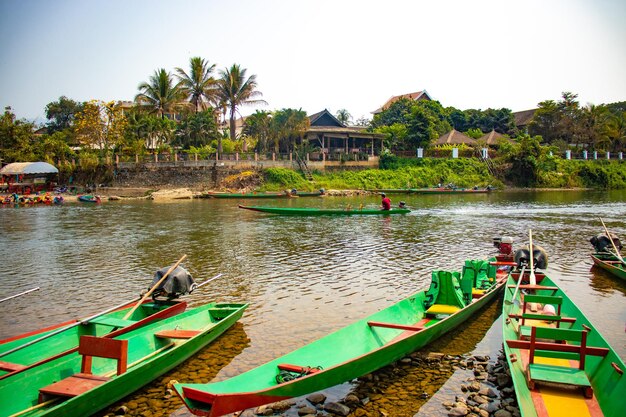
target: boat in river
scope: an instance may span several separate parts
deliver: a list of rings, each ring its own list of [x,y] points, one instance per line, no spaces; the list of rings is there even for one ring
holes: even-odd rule
[[[258,192],[240,193],[218,192],[208,192],[204,194],[203,193],[203,197],[211,198],[228,199],[264,199],[271,198],[269,199],[282,198],[290,198],[291,194],[288,192]]]
[[[476,187],[472,188],[460,188],[452,187],[454,188],[442,187],[437,187],[433,188],[425,188],[415,189],[411,192],[418,194],[482,194],[491,192],[492,188],[489,187],[481,189]]]
[[[595,265],[605,270],[616,277],[626,280],[626,263],[620,253],[622,246],[618,237],[612,234],[610,241],[607,235],[601,234],[590,239],[590,240],[596,252],[590,255]]]
[[[504,348],[522,417],[577,416],[595,416],[614,417],[623,416],[626,409],[626,377],[624,373],[626,367],[621,359],[594,326],[555,281],[532,267],[536,265],[535,250],[526,248],[526,255],[514,255],[519,262],[508,279],[503,306],[503,328]],[[535,259],[529,265],[528,259]]]
[[[239,205],[238,207],[242,209],[271,214],[291,216],[314,216],[331,215],[340,216],[363,215],[381,215],[404,214],[410,213],[410,209],[402,208],[393,208],[389,210],[383,210],[379,208],[354,208],[350,207],[333,209],[313,208],[304,208],[257,206],[249,206]]]
[[[0,341],[0,381],[33,367],[42,365],[56,358],[76,352],[78,348],[80,337],[86,335],[111,338],[125,333],[142,326],[152,321],[159,320],[173,316],[185,311],[187,303],[181,300],[157,302],[150,300],[144,301],[139,308],[134,309],[137,300],[124,305],[114,307],[104,312],[82,320],[72,320],[9,338]],[[128,318],[124,318],[133,308],[134,310]]]
[[[99,196],[91,195],[79,195],[78,197],[78,201],[86,203],[101,203],[101,199]]]
[[[187,311],[166,319],[154,322],[112,338],[87,335],[81,336],[78,351],[50,361],[46,365],[30,368],[0,383],[0,417],[15,416],[46,416],[81,417],[93,414],[127,395],[183,362],[219,336],[239,320],[248,304],[210,303]]]
[[[506,280],[507,272],[491,264],[493,260],[467,260],[461,272],[453,272],[440,270],[432,272],[432,282],[430,288],[416,293],[386,308],[283,356],[251,370],[222,381],[204,384],[174,384],[175,390],[193,414],[214,417],[261,405],[304,395],[346,382],[385,366],[426,345],[470,318],[499,294]]]

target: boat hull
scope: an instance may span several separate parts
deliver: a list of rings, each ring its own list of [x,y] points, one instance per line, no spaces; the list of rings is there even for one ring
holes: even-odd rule
[[[421,291],[389,307],[288,354],[228,380],[210,384],[175,384],[175,390],[194,414],[215,417],[240,410],[304,395],[346,382],[387,365],[424,346],[464,322],[493,299],[503,287],[506,276],[499,275],[496,283],[478,299],[451,315],[439,320],[427,319],[424,314],[425,291]],[[277,383],[274,379],[281,363],[322,369],[288,382]],[[379,327],[381,322],[400,324],[401,328]]]
[[[288,198],[292,196],[290,194],[282,193],[229,193],[209,192],[204,195],[209,198],[228,199],[264,199],[271,198],[269,199],[282,198]]]
[[[371,209],[329,209],[307,208],[268,207],[266,206],[247,206],[239,205],[239,208],[264,213],[291,216],[324,216],[328,215],[339,216],[366,215],[381,215],[404,214],[410,213],[410,209],[393,209],[389,210]]]
[[[580,330],[587,328],[587,351],[604,350],[606,356],[586,355],[584,370],[590,381],[593,392],[593,398],[584,398],[582,391],[570,389],[561,389],[540,384],[534,389],[529,388],[526,375],[529,361],[529,350],[520,342],[519,329],[519,320],[513,317],[522,313],[523,304],[519,300],[520,290],[514,301],[513,296],[516,280],[513,276],[509,278],[504,298],[502,323],[503,327],[504,348],[522,417],[545,417],[562,415],[565,409],[567,415],[578,415],[615,417],[622,416],[626,405],[626,376],[619,374],[626,370],[624,363],[581,311],[558,286],[550,277],[540,275],[536,283],[549,288],[533,291],[537,295],[562,297],[561,316],[575,319],[573,324],[562,322],[560,328]],[[570,361],[568,366],[577,367],[577,362]],[[546,326],[537,321],[533,325]],[[528,284],[524,280],[521,284]]]
[[[24,416],[46,416],[83,417],[102,409],[129,394],[180,364],[227,330],[242,316],[247,304],[211,304],[189,310],[176,316],[144,326],[115,338],[128,340],[129,367],[126,372],[113,377],[106,382],[78,396],[67,399],[61,397],[49,404],[22,414]],[[33,368],[0,385],[0,403],[7,404],[0,411],[0,417],[9,416],[36,405],[40,389],[65,377],[80,372],[81,359],[77,352],[51,363],[46,367]],[[184,329],[198,332],[195,336],[182,340],[177,339],[174,343],[155,337],[156,332]],[[102,361],[94,374],[115,373],[115,363],[111,361]],[[13,392],[20,392],[20,398],[11,402]]]
[[[624,280],[626,280],[626,266],[614,256],[595,253],[595,254],[590,255],[595,265],[605,270],[615,276]]]

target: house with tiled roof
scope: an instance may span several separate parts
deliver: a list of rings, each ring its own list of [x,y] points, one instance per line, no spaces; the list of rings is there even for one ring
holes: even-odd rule
[[[370,113],[377,114],[388,108],[392,104],[396,101],[403,98],[407,98],[415,101],[424,100],[432,101],[432,99],[425,90],[421,91],[417,91],[417,92],[393,96],[386,101],[382,106]]]

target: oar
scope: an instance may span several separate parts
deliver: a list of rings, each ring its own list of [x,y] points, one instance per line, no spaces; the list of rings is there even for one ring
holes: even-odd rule
[[[31,289],[18,294],[13,295],[5,298],[4,299],[0,299],[0,303],[17,297],[27,294],[31,292],[36,291],[40,289],[41,288],[38,287]]]
[[[611,243],[613,248],[615,251],[614,255],[623,263],[626,263],[620,254],[605,224],[602,219],[601,217],[600,220],[605,230],[605,232]]]
[[[532,239],[532,230],[529,229],[529,241],[530,263],[530,275],[529,280],[531,285],[536,285],[536,279],[534,269],[534,257]]]
[[[514,291],[513,295],[511,299],[513,301],[508,301],[507,305],[508,304],[513,304],[515,300],[520,287],[521,282],[522,282],[526,266],[525,264],[522,268],[520,275],[515,288]]]
[[[0,354],[0,358],[13,352],[34,344],[38,342],[65,331],[71,328],[88,322],[100,316],[119,309],[127,305],[135,300],[130,300],[132,301],[127,301],[122,304],[115,306],[96,314],[84,319],[78,321],[67,326],[61,328],[55,331],[33,340],[17,347],[4,352]]]
[[[137,303],[123,318],[125,320],[129,318],[132,314],[145,300],[148,297],[152,294],[169,275],[172,271],[176,269],[179,265],[187,256],[185,253],[172,267],[171,266],[168,270],[158,282],[140,299]]]

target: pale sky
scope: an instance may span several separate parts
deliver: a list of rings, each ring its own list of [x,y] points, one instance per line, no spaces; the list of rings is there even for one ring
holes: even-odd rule
[[[507,108],[517,111],[535,108],[541,100],[559,100],[563,91],[576,92],[582,104],[600,104],[626,100],[626,1],[622,0],[424,0],[403,1],[385,0],[271,0],[173,1],[151,0],[0,0],[0,107],[11,106],[18,117],[45,123],[45,106],[63,95],[76,101],[101,100],[132,100],[138,91],[137,86],[161,67],[173,73],[176,66],[187,70],[190,57],[200,56],[222,69],[236,63],[257,75],[258,86],[269,106],[241,109],[244,116],[260,109],[303,108],[309,115],[327,108],[334,113],[345,107],[355,119],[370,115],[391,96],[424,90],[443,105],[463,109]]]

